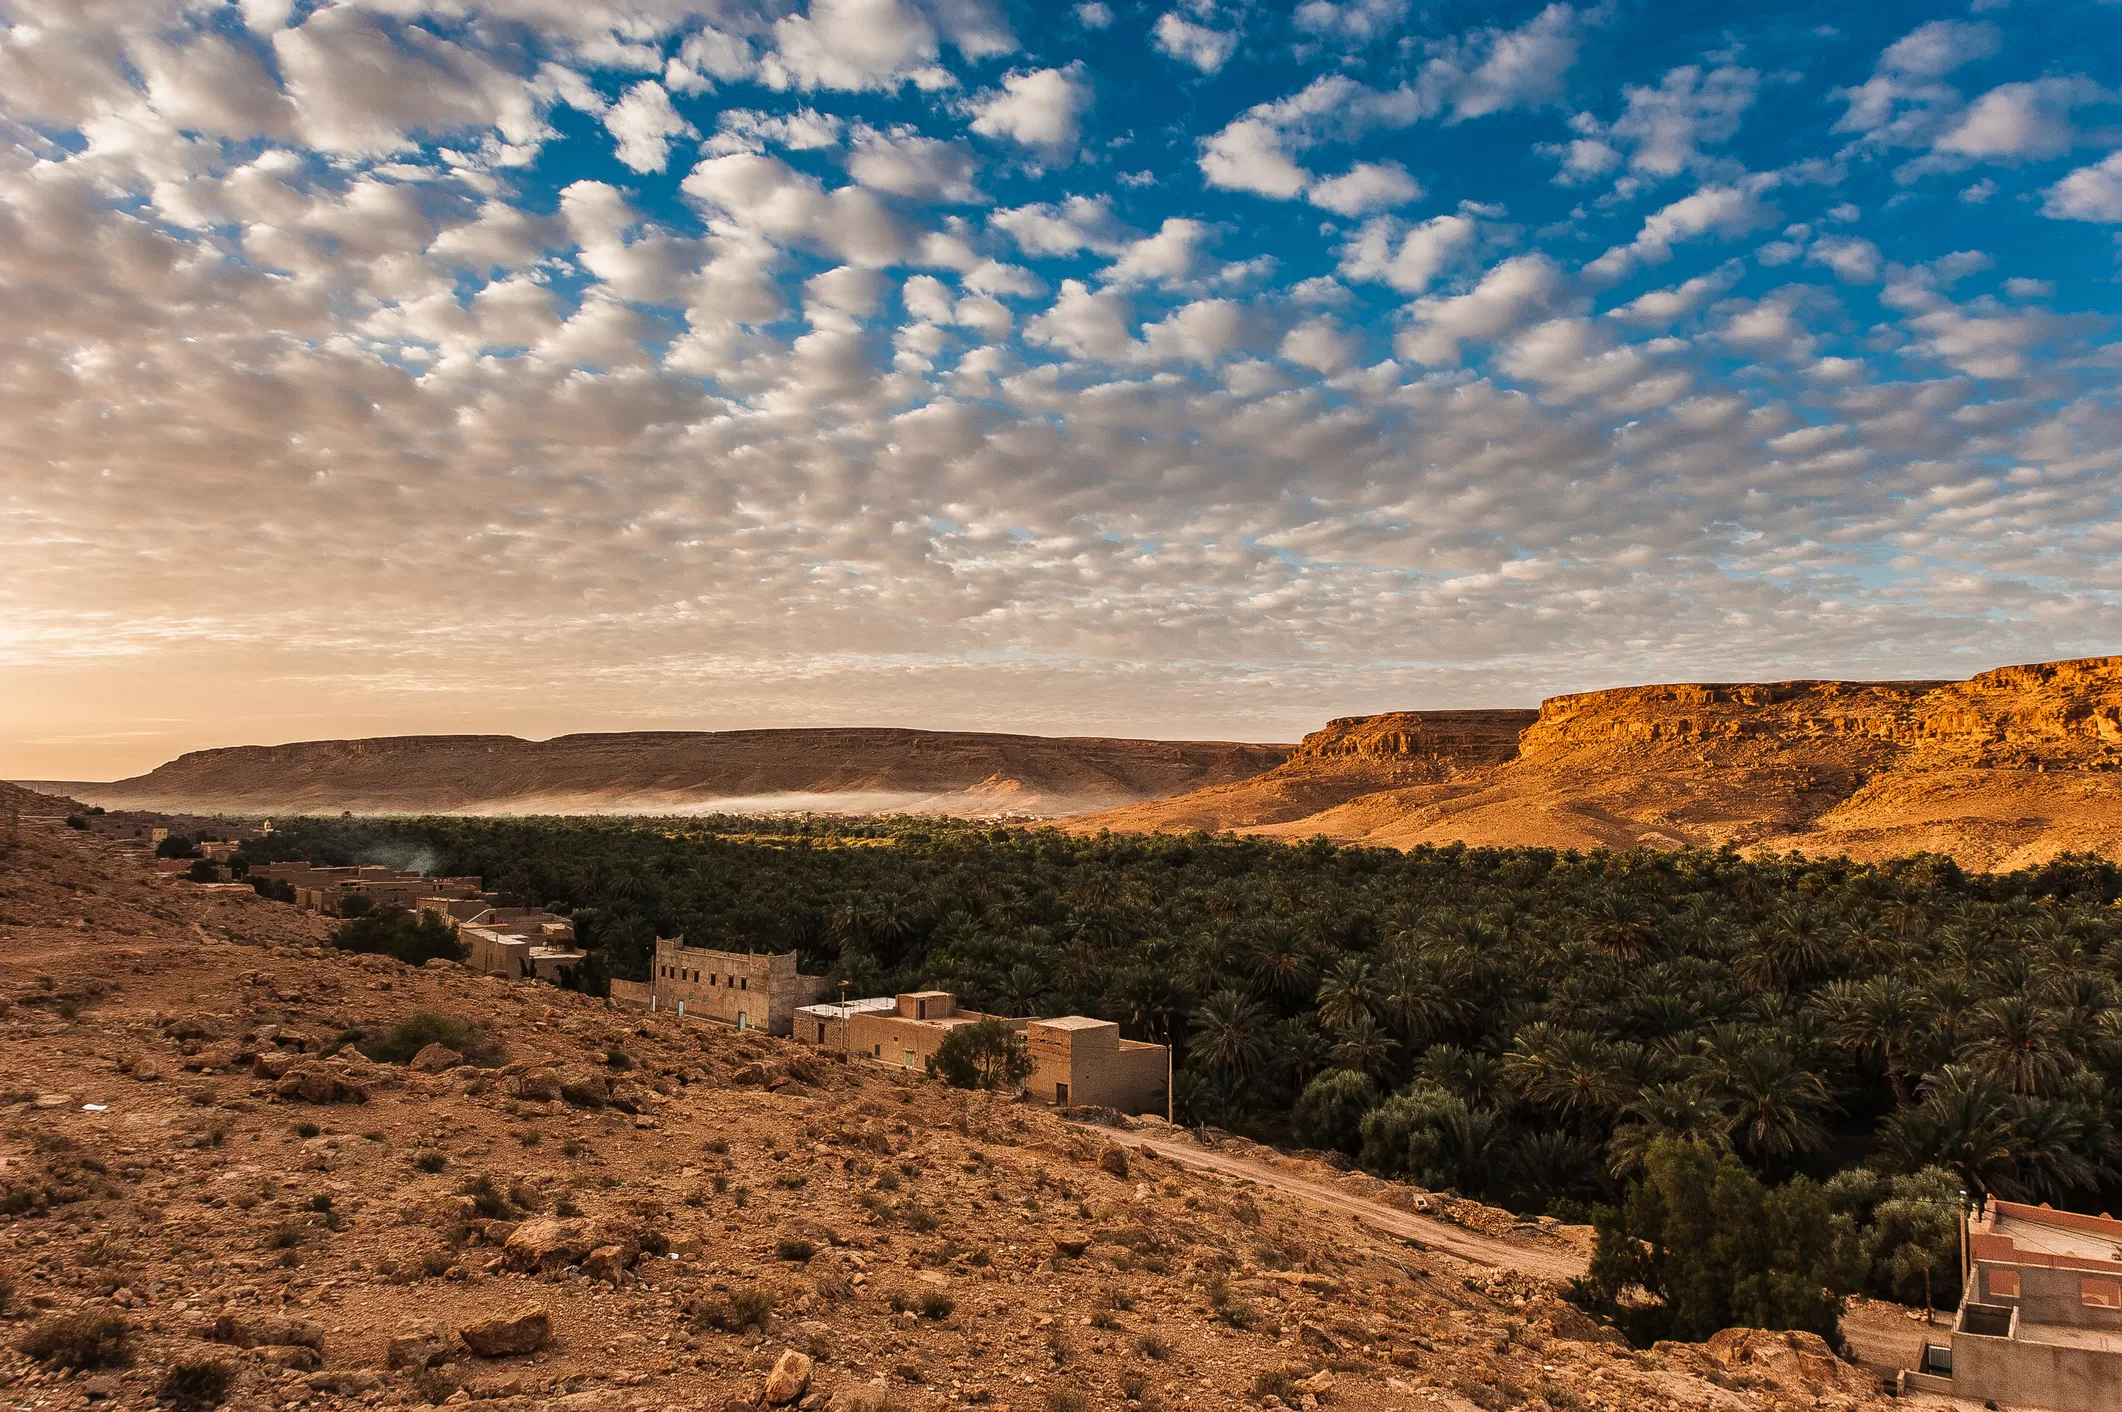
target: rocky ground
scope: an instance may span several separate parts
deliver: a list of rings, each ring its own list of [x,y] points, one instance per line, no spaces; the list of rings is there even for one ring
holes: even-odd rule
[[[1707,1347],[1634,1352],[1526,1275],[1466,1262],[1267,1189],[1116,1144],[1041,1107],[964,1093],[892,1071],[827,1062],[800,1046],[437,964],[423,969],[323,949],[325,923],[252,895],[159,877],[106,841],[64,828],[46,801],[28,800],[14,845],[0,835],[0,1408],[303,1408],[479,1402],[498,1408],[1040,1409],[1277,1406],[1434,1409],[1837,1408],[1883,1405],[1872,1378],[1801,1339],[1736,1332]],[[477,1025],[467,1059],[428,1048],[412,1064],[374,1063],[335,1043],[350,1030],[381,1037],[421,1013]]]

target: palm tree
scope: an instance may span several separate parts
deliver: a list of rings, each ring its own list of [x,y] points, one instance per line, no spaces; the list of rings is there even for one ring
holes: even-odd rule
[[[1985,1195],[2015,1193],[2017,1160],[2013,1151],[2020,1129],[2007,1092],[1976,1071],[1956,1065],[1943,1068],[1924,1082],[1916,1105],[1891,1117],[1879,1132],[1882,1151],[1898,1168],[1912,1173],[1932,1164],[1958,1170],[1970,1189]]]
[[[1871,1063],[1887,1077],[1895,1096],[1897,1108],[1906,1109],[1911,1101],[1907,1057],[1927,1014],[1922,996],[1905,980],[1885,974],[1860,983],[1836,981],[1824,989],[1816,1003],[1827,1024],[1829,1036],[1835,1044]]]
[[[1619,1048],[1583,1030],[1557,1028],[1540,1021],[1521,1031],[1503,1061],[1504,1075],[1527,1100],[1587,1125],[1618,1110],[1631,1095],[1621,1073]]]
[[[1826,1145],[1827,1136],[1817,1117],[1831,1106],[1824,1080],[1799,1066],[1784,1049],[1761,1042],[1733,1052],[1714,1053],[1704,1071],[1702,1081],[1721,1108],[1737,1145],[1761,1162],[1781,1162],[1801,1152],[1817,1151]]]
[[[1958,1057],[1980,1073],[2023,1097],[2053,1093],[2063,1079],[2067,1057],[2058,1045],[2058,1028],[2052,1015],[2026,995],[2008,995],[1981,1004],[1969,1018]]]
[[[1267,995],[1280,999],[1297,999],[1308,993],[1316,979],[1316,968],[1310,952],[1294,929],[1279,921],[1262,927],[1249,938],[1244,949],[1244,959],[1250,979]]]
[[[1343,956],[1320,982],[1317,995],[1317,1006],[1321,1022],[1332,1031],[1345,1031],[1355,1024],[1359,1016],[1370,1020],[1381,999],[1369,960],[1358,956]]]
[[[1676,1082],[1657,1085],[1640,1092],[1623,1107],[1624,1122],[1615,1129],[1607,1145],[1609,1169],[1618,1180],[1639,1172],[1653,1144],[1667,1138],[1703,1143],[1719,1154],[1730,1150],[1729,1118],[1698,1083]]]
[[[1191,1017],[1195,1030],[1191,1047],[1194,1055],[1213,1073],[1240,1078],[1249,1076],[1259,1068],[1265,1056],[1266,1015],[1258,1004],[1238,991],[1226,989],[1209,996]]]
[[[1392,1051],[1398,1047],[1397,1041],[1367,1013],[1358,1013],[1350,1023],[1334,1030],[1334,1042],[1331,1052],[1333,1062],[1338,1067],[1376,1076],[1385,1070]]]

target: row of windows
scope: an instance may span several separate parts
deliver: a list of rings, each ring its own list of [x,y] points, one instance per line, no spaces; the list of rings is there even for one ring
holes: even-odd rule
[[[699,971],[665,965],[658,968],[664,978],[691,982],[696,984],[701,982],[703,974]],[[748,991],[748,978],[708,974],[705,982],[711,986],[720,986]]]
[[[2122,1282],[2108,1278],[2086,1277],[2081,1279],[2081,1304],[2088,1307],[2122,1309]],[[1988,1272],[1987,1284],[1991,1298],[2021,1298],[2020,1274],[2016,1270],[1993,1269]]]

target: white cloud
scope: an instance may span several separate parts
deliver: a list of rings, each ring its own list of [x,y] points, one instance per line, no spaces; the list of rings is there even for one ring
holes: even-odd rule
[[[1588,114],[1580,114],[1572,125],[1583,137],[1561,149],[1551,149],[1564,157],[1564,177],[1581,180],[1617,166],[1624,151],[1629,170],[1654,177],[1671,177],[1704,164],[1703,148],[1728,142],[1755,99],[1760,77],[1754,70],[1726,64],[1709,70],[1691,64],[1669,70],[1657,86],[1627,86],[1623,114],[1604,127]]]
[[[1188,218],[1167,218],[1156,234],[1130,243],[1099,276],[1106,285],[1125,288],[1147,282],[1172,287],[1194,279],[1201,268],[1202,248],[1214,233],[1206,223]]]
[[[904,222],[867,190],[855,185],[827,191],[816,178],[796,171],[775,158],[752,154],[735,154],[710,158],[699,163],[680,185],[684,194],[770,241],[816,248],[857,266],[877,268],[907,259],[914,241]]]
[[[1101,30],[1111,26],[1114,17],[1110,6],[1100,0],[1084,0],[1073,8],[1078,23],[1088,30]]]
[[[902,0],[812,0],[808,13],[787,15],[773,23],[775,49],[761,62],[760,75],[772,87],[784,89],[891,90],[911,81],[924,88],[948,87],[953,81],[948,70],[939,66],[940,46],[938,31],[918,9]]]
[[[1307,201],[1345,216],[1359,216],[1400,206],[1418,198],[1424,193],[1421,186],[1398,162],[1359,162],[1344,174],[1314,182],[1305,193]]]
[[[1408,0],[1305,0],[1296,9],[1293,18],[1296,28],[1303,32],[1348,42],[1366,43],[1380,38],[1398,29],[1407,20]]]
[[[2103,95],[2098,86],[2084,79],[2047,78],[2036,81],[2001,85],[1982,95],[1957,123],[1937,140],[1934,151],[1979,160],[2015,162],[2057,156],[2068,151],[2077,133],[2069,115],[2075,105],[2100,101]]]
[[[1301,194],[1312,182],[1312,174],[1288,157],[1281,135],[1270,122],[1256,118],[1238,119],[1202,143],[1199,165],[1209,185],[1230,190],[1247,191],[1279,199],[1291,199]]]
[[[1409,228],[1387,218],[1369,222],[1340,252],[1339,272],[1353,281],[1383,282],[1404,293],[1419,293],[1472,252],[1477,232],[1476,222],[1462,215],[1441,215]]]
[[[977,166],[972,154],[961,145],[923,136],[908,126],[885,131],[858,124],[850,134],[849,173],[861,185],[914,199],[947,203],[965,203],[982,199],[975,185]]]
[[[1280,356],[1287,361],[1331,376],[1353,363],[1355,347],[1353,339],[1332,319],[1322,317],[1307,320],[1294,326],[1283,339],[1279,349]]]
[[[1078,139],[1080,118],[1091,102],[1091,91],[1079,63],[1066,69],[1051,68],[1008,74],[999,91],[985,92],[973,101],[971,130],[986,136],[1011,139],[1024,145],[1057,153],[1072,148]]]
[[[1161,15],[1151,33],[1157,49],[1169,57],[1191,65],[1205,73],[1214,73],[1221,69],[1235,50],[1240,36],[1234,31],[1216,29],[1190,21],[1174,11]]]
[[[2043,214],[2055,219],[2110,223],[2122,222],[2122,150],[2117,150],[2098,163],[2074,170],[2044,191]]]
[[[1582,21],[1571,5],[1554,2],[1520,27],[1509,31],[1491,27],[1433,47],[1434,55],[1422,69],[1419,86],[1441,104],[1449,106],[1451,120],[1458,121],[1525,106],[1537,106],[1557,99],[1578,54]]]
[[[1774,219],[1774,211],[1759,195],[1774,181],[1757,175],[1740,183],[1710,183],[1650,215],[1631,244],[1612,248],[1584,267],[1588,277],[1609,282],[1646,263],[1660,263],[1670,258],[1673,244],[1710,234],[1732,237],[1754,230]]]
[[[994,212],[989,224],[1010,235],[1024,253],[1035,256],[1069,256],[1086,249],[1117,256],[1130,238],[1114,217],[1109,196],[1069,196],[1059,203],[1040,203]]]
[[[676,113],[664,88],[653,80],[645,80],[633,86],[602,116],[605,126],[615,140],[618,160],[636,172],[660,172],[667,166],[670,146],[677,138],[698,135],[692,124]]]
[[[1398,336],[1395,346],[1400,355],[1424,364],[1455,365],[1461,360],[1466,343],[1494,341],[1562,308],[1569,284],[1562,270],[1549,257],[1537,253],[1512,257],[1490,270],[1471,292],[1456,296],[1434,296],[1417,300],[1409,309],[1412,325]]]
[[[746,109],[726,109],[718,116],[718,130],[702,147],[709,156],[743,152],[760,153],[774,145],[791,150],[819,150],[838,146],[847,126],[840,117],[803,107],[781,115]]]
[[[1813,243],[1806,255],[1807,262],[1825,266],[1845,283],[1871,283],[1879,279],[1884,262],[1878,247],[1868,240],[1858,237],[1838,237],[1821,237]]]
[[[1122,361],[1132,356],[1138,347],[1131,333],[1132,307],[1124,293],[1111,289],[1094,292],[1080,281],[1065,279],[1053,307],[1027,322],[1025,336],[1028,343],[1055,348],[1079,359]]]

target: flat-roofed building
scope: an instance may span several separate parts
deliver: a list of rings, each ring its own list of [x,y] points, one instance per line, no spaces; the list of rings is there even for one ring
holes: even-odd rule
[[[848,1003],[806,1007],[798,1013],[797,1039],[901,1069],[922,1071],[950,1032],[961,1026],[995,1018],[1024,1036],[1033,1067],[1024,1086],[1034,1097],[1060,1106],[1085,1105],[1108,1107],[1131,1113],[1166,1113],[1169,1055],[1165,1046],[1121,1038],[1118,1024],[1085,1016],[1030,1019],[993,1016],[961,1008],[950,992],[925,991]]]
[[[800,973],[796,951],[777,954],[726,951],[686,945],[682,938],[658,938],[648,986],[650,1007],[781,1036],[793,1035],[796,1010],[820,1001],[832,986],[831,978]]]
[[[458,926],[458,939],[469,948],[465,964],[483,973],[511,979],[537,979],[558,985],[565,973],[586,959],[586,952],[574,946],[575,934],[571,920],[540,909],[485,908]]]
[[[1937,1392],[1960,1399],[2063,1412],[2111,1412],[2122,1405],[2122,1221],[1991,1199],[1968,1219],[1966,1290],[1947,1343],[1926,1337],[1915,1368],[1901,1373],[1901,1390]]]

